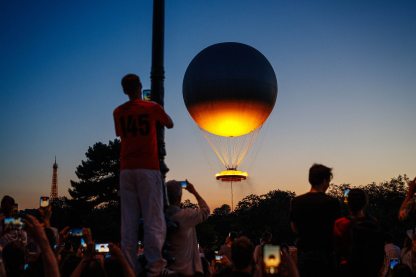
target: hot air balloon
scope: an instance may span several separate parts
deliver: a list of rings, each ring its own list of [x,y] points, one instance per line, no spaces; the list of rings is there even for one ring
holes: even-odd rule
[[[190,115],[203,132],[213,150],[226,169],[215,176],[219,180],[229,182],[245,180],[248,176],[247,172],[237,170],[239,165],[247,154],[263,124],[273,110],[277,95],[277,81],[273,68],[264,55],[254,48],[245,44],[233,42],[226,42],[212,45],[203,50],[193,58],[185,73],[183,83],[183,96],[186,107]]]

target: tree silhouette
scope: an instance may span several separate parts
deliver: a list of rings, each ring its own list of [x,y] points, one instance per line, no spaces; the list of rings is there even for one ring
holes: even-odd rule
[[[230,206],[225,204],[215,209],[208,220],[199,225],[197,229],[198,233],[198,237],[206,245],[210,245],[214,248],[218,248],[224,241],[229,232],[232,231],[249,236],[254,242],[258,239],[264,231],[268,231],[273,234],[276,243],[293,243],[294,236],[290,228],[289,210],[291,199],[296,195],[292,192],[276,190],[260,196],[252,194],[245,197],[238,203],[235,210],[231,212]]]
[[[222,206],[214,209],[213,212],[213,216],[226,216],[230,214],[231,212],[231,207],[227,204],[223,204]]]
[[[238,223],[239,229],[247,235],[255,239],[259,238],[264,231],[268,231],[271,232],[276,243],[292,243],[294,237],[290,227],[290,220],[289,215],[291,199],[296,195],[292,192],[275,190],[266,194],[258,196],[254,195],[250,195],[246,197],[239,202],[235,211],[234,212]]]
[[[71,180],[71,188],[69,189],[69,193],[74,201],[80,202],[80,205],[90,209],[104,207],[110,205],[114,205],[114,202],[118,202],[119,198],[117,194],[119,189],[119,159],[120,143],[116,138],[107,145],[100,142],[95,143],[85,154],[88,159],[81,161],[81,165],[78,166],[75,173],[80,181],[75,181]]]
[[[61,228],[66,225],[91,227],[95,238],[105,240],[115,240],[119,239],[120,223],[120,216],[118,190],[119,192],[119,157],[120,141],[116,139],[106,144],[99,142],[88,148],[86,157],[76,169],[77,181],[71,180],[71,187],[68,191],[73,199],[61,198],[52,203],[54,211],[52,220],[55,226]],[[201,244],[215,248],[222,244],[230,231],[243,233],[256,241],[265,230],[273,233],[274,243],[294,243],[295,236],[290,229],[290,222],[289,213],[291,200],[295,197],[295,193],[287,191],[273,190],[266,194],[260,195],[249,194],[236,205],[236,209],[232,212],[229,205],[224,204],[214,210],[211,216],[204,222],[197,226],[198,239]],[[416,218],[413,214],[406,222],[398,222],[398,211],[407,191],[407,175],[399,176],[378,184],[374,183],[359,187],[367,192],[369,199],[368,213],[377,218],[385,231],[391,233],[397,245],[401,245],[406,231],[416,225]],[[349,212],[344,201],[344,189],[355,187],[349,184],[330,185],[328,194],[338,198],[342,206],[344,215]],[[186,200],[180,205],[184,207],[195,208],[196,204]]]
[[[184,201],[180,203],[180,207],[183,208],[190,208],[194,209],[198,208],[198,205],[194,203],[193,203],[188,199],[184,200]]]
[[[86,160],[82,160],[80,165],[76,169],[76,174],[79,180],[75,181],[71,180],[71,187],[68,191],[72,198],[67,201],[70,211],[71,225],[75,226],[90,227],[92,230],[96,239],[109,240],[118,240],[120,236],[120,203],[118,194],[119,188],[119,163],[120,141],[116,139],[106,144],[99,142],[96,143],[86,151]]]

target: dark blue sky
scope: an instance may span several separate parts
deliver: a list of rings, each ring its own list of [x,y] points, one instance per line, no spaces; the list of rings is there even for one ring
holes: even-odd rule
[[[220,1],[200,1],[166,0],[165,58],[165,107],[176,123],[175,128],[166,132],[167,161],[171,170],[167,178],[189,179],[201,189],[202,194],[209,195],[212,207],[229,201],[229,186],[215,182],[213,175],[221,168],[186,110],[182,97],[182,80],[188,64],[197,53],[211,44],[228,41],[235,41],[253,46],[267,57],[277,74],[279,92],[275,108],[262,130],[257,142],[241,168],[249,171],[250,179],[236,188],[236,200],[250,193],[261,194],[276,188],[302,193],[307,190],[307,171],[312,162],[321,162],[334,167],[334,183],[366,184],[373,181],[379,182],[404,173],[415,176],[416,138],[416,65],[416,1]],[[115,138],[112,119],[113,108],[127,100],[121,91],[120,78],[127,73],[133,72],[141,76],[145,88],[150,86],[152,1],[0,1],[0,100],[2,104],[0,120],[2,131],[0,138],[0,192],[13,195],[23,207],[32,207],[38,204],[38,195],[49,194],[54,156],[59,160],[59,193],[66,195],[70,179],[76,179],[74,172],[89,146],[98,141],[107,142]]]

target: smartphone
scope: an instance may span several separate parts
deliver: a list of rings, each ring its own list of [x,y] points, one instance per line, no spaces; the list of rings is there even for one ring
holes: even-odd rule
[[[85,242],[84,238],[81,237],[80,242],[80,244],[82,248],[86,248],[87,246],[86,242]]]
[[[280,252],[280,248],[278,245],[266,244],[263,247],[263,260],[265,271],[266,273],[271,274],[276,274],[279,265],[281,260]]]
[[[186,180],[184,181],[180,181],[181,187],[184,189],[188,188],[187,187],[188,182]]]
[[[215,261],[217,262],[221,262],[221,261],[223,257],[222,255],[219,255],[218,251],[215,251]]]
[[[49,197],[45,196],[41,196],[40,199],[40,207],[48,207],[49,205]]]
[[[3,225],[4,227],[3,231],[5,232],[13,229],[13,224],[14,218],[12,217],[5,217],[3,221]]]
[[[13,230],[19,230],[23,229],[24,225],[24,223],[21,217],[16,217],[18,218],[12,217],[8,217],[4,218],[4,231]]]
[[[151,101],[151,91],[150,89],[146,89],[142,91],[142,99],[146,101]]]
[[[348,189],[347,187],[344,191],[344,197],[348,197],[348,195],[350,191],[349,187]]]
[[[396,265],[397,266],[400,262],[401,261],[397,258],[392,258],[391,260],[390,258],[389,266],[392,271]]]
[[[344,203],[347,204],[348,202],[348,195],[350,191],[350,190],[351,189],[348,188],[344,189],[344,194],[343,192],[344,199]]]
[[[99,244],[95,244],[95,251],[98,253],[109,253],[109,250],[108,243],[101,243]]]
[[[69,234],[70,236],[79,237],[83,236],[83,233],[82,228],[72,228],[69,232]]]

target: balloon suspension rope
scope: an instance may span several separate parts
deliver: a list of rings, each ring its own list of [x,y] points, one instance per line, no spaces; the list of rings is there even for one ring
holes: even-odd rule
[[[233,183],[231,180],[231,211],[232,213],[234,209],[233,202]]]

